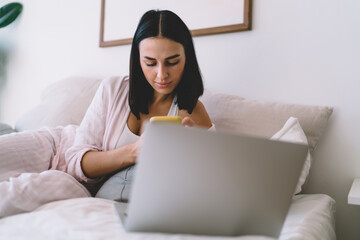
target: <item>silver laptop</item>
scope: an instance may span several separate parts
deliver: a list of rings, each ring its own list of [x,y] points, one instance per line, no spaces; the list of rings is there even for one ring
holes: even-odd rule
[[[176,233],[231,236],[244,235],[264,235],[274,237],[278,237],[283,226],[308,149],[305,145],[296,144],[221,132],[212,132],[197,128],[188,128],[178,125],[163,123],[150,123],[147,128],[138,162],[129,202],[127,206],[117,203],[115,205],[126,231]]]

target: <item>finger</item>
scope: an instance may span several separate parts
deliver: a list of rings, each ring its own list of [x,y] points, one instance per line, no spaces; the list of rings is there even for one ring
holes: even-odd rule
[[[195,124],[195,122],[189,117],[184,117],[182,121],[182,125],[185,126],[194,126]]]

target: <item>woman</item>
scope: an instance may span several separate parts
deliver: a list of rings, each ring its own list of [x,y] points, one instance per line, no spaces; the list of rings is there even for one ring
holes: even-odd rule
[[[125,168],[134,164],[141,145],[141,134],[143,130],[143,124],[153,116],[176,115],[181,116],[183,125],[210,128],[212,125],[208,115],[203,105],[198,99],[203,92],[203,85],[190,32],[184,23],[177,15],[170,11],[158,11],[152,10],[145,13],[139,23],[133,38],[130,60],[130,76],[121,80],[117,79],[111,79],[104,81],[96,98],[85,117],[78,131],[77,138],[81,144],[76,145],[67,152],[67,157],[75,162],[81,162],[81,168],[83,172],[82,180],[90,182],[96,179],[101,183],[105,180],[97,178],[104,176]],[[124,201],[128,200],[129,188],[124,188],[131,183],[132,172],[133,168],[129,168],[111,178],[102,188],[97,196]],[[102,111],[100,115],[110,116],[93,126],[95,120],[101,118],[98,111]],[[106,140],[102,142],[101,136],[105,136]],[[94,109],[94,105],[98,105],[100,109]],[[78,152],[85,152],[82,157]],[[102,130],[98,125],[105,126]],[[111,109],[104,107],[112,105]],[[95,142],[93,136],[98,136]],[[106,125],[107,120],[111,123]],[[114,114],[112,109],[116,109]],[[97,190],[96,186],[93,193]]]
[[[177,15],[169,11],[149,11],[141,18],[133,39],[130,61],[130,76],[122,78],[116,77],[106,79],[102,82],[89,107],[80,126],[71,126],[43,129],[10,134],[0,137],[0,218],[6,216],[26,211],[30,211],[47,202],[76,197],[86,197],[90,194],[82,185],[86,186],[93,196],[108,176],[118,171],[122,174],[131,173],[131,167],[135,164],[141,145],[141,135],[144,130],[143,124],[151,117],[157,115],[180,115],[183,125],[210,128],[212,124],[204,107],[198,98],[203,92],[203,85],[190,33],[187,27]],[[105,184],[102,190],[106,192],[109,185]]]

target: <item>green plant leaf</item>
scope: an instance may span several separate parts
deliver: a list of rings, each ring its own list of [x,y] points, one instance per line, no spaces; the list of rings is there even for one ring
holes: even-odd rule
[[[0,28],[1,28],[5,27],[13,22],[18,16],[21,12],[23,7],[21,3],[15,2],[7,4],[0,8]]]

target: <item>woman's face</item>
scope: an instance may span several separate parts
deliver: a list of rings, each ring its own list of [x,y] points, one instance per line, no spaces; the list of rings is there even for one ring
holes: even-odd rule
[[[140,64],[146,79],[155,91],[154,94],[166,95],[171,94],[181,80],[186,60],[185,55],[184,47],[179,43],[164,37],[150,37],[142,40],[139,45],[140,60]]]

